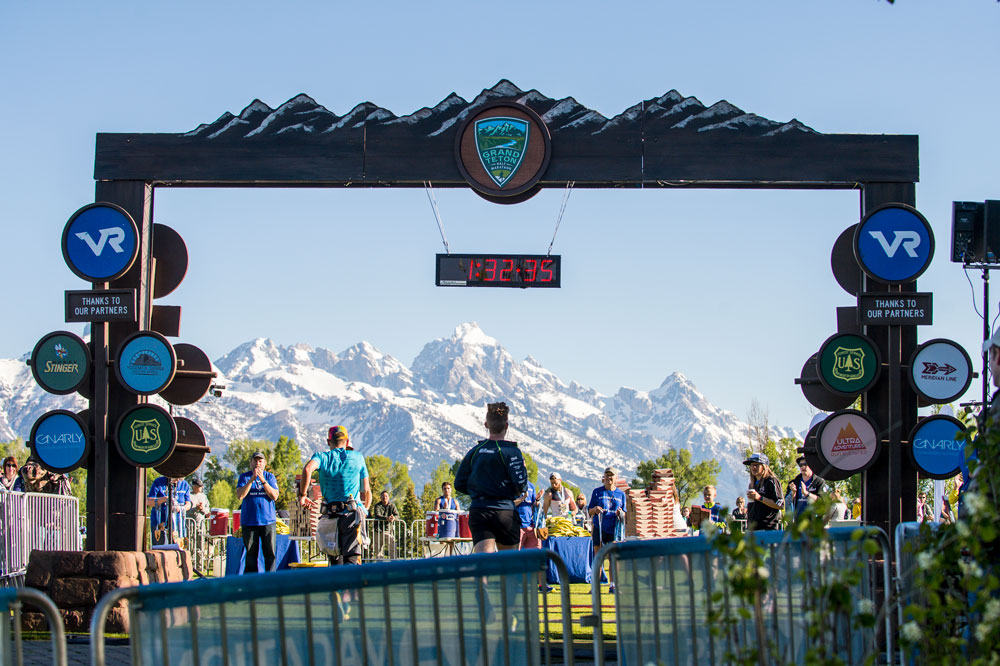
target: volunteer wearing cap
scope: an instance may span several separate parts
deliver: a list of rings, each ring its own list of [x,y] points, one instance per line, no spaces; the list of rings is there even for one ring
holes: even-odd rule
[[[798,516],[805,510],[809,503],[818,499],[825,487],[825,481],[814,474],[804,456],[800,456],[796,461],[800,472],[793,480],[791,498],[794,503],[794,515]]]
[[[254,453],[251,459],[251,470],[240,475],[237,481],[237,497],[242,500],[240,520],[245,551],[245,574],[258,572],[258,552],[262,548],[265,570],[269,572],[275,570],[276,532],[276,519],[275,502],[279,493],[277,481],[273,474],[265,470],[266,458],[263,452],[259,451]]]
[[[746,495],[750,503],[747,512],[748,529],[755,530],[779,530],[781,512],[784,505],[779,481],[769,466],[769,461],[766,455],[759,453],[753,453],[743,462],[748,469],[751,479],[749,488]]]
[[[316,453],[304,466],[300,477],[299,500],[302,505],[313,504],[307,495],[313,471],[319,470],[319,482],[323,498],[323,513],[327,518],[336,519],[339,550],[339,556],[328,555],[330,564],[361,564],[362,545],[359,535],[372,500],[369,473],[363,455],[351,448],[347,430],[343,425],[329,428],[327,440],[330,450]]]
[[[595,557],[603,545],[617,541],[624,540],[624,527],[626,515],[626,497],[623,491],[616,487],[617,473],[613,467],[606,467],[603,476],[603,485],[594,489],[588,507],[588,511],[593,521],[592,539]],[[609,592],[614,592],[615,587],[613,579],[609,587]]]

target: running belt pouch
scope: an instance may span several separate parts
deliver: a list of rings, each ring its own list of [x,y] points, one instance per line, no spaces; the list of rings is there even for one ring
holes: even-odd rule
[[[316,532],[317,545],[321,551],[331,556],[335,557],[340,556],[338,526],[338,517],[330,517],[323,515],[318,522]]]

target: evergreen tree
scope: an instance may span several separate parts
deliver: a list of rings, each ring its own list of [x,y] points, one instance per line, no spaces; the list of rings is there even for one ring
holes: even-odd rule
[[[390,493],[390,501],[398,504],[404,500],[407,486],[414,485],[409,475],[409,470],[406,464],[381,455],[365,456],[366,464],[368,468],[372,493],[374,498],[378,498],[382,490],[388,489]]]
[[[233,485],[228,481],[224,479],[220,479],[214,483],[212,487],[207,494],[210,506],[214,508],[225,508],[231,510],[236,509],[236,494]]]
[[[423,519],[424,515],[420,502],[415,493],[415,486],[411,481],[406,487],[402,504],[400,510],[401,518],[407,525],[411,525],[414,521]]]

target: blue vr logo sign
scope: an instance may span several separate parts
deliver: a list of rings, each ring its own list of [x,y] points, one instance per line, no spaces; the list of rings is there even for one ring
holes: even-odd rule
[[[928,266],[933,255],[934,243],[932,230],[924,217],[911,207],[900,204],[891,204],[879,208],[866,216],[858,226],[855,235],[855,256],[864,272],[873,279],[890,284],[901,284],[915,280]]]
[[[111,281],[123,275],[132,265],[138,253],[138,230],[135,223],[125,210],[112,204],[98,203],[83,207],[71,217],[63,231],[62,248],[66,263],[76,275],[88,281],[99,282]]]

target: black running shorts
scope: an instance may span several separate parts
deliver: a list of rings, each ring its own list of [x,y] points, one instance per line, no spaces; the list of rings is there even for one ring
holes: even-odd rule
[[[498,544],[506,546],[517,546],[520,542],[520,521],[515,509],[496,509],[478,508],[472,507],[469,511],[469,525],[474,545],[486,539],[495,539]]]

